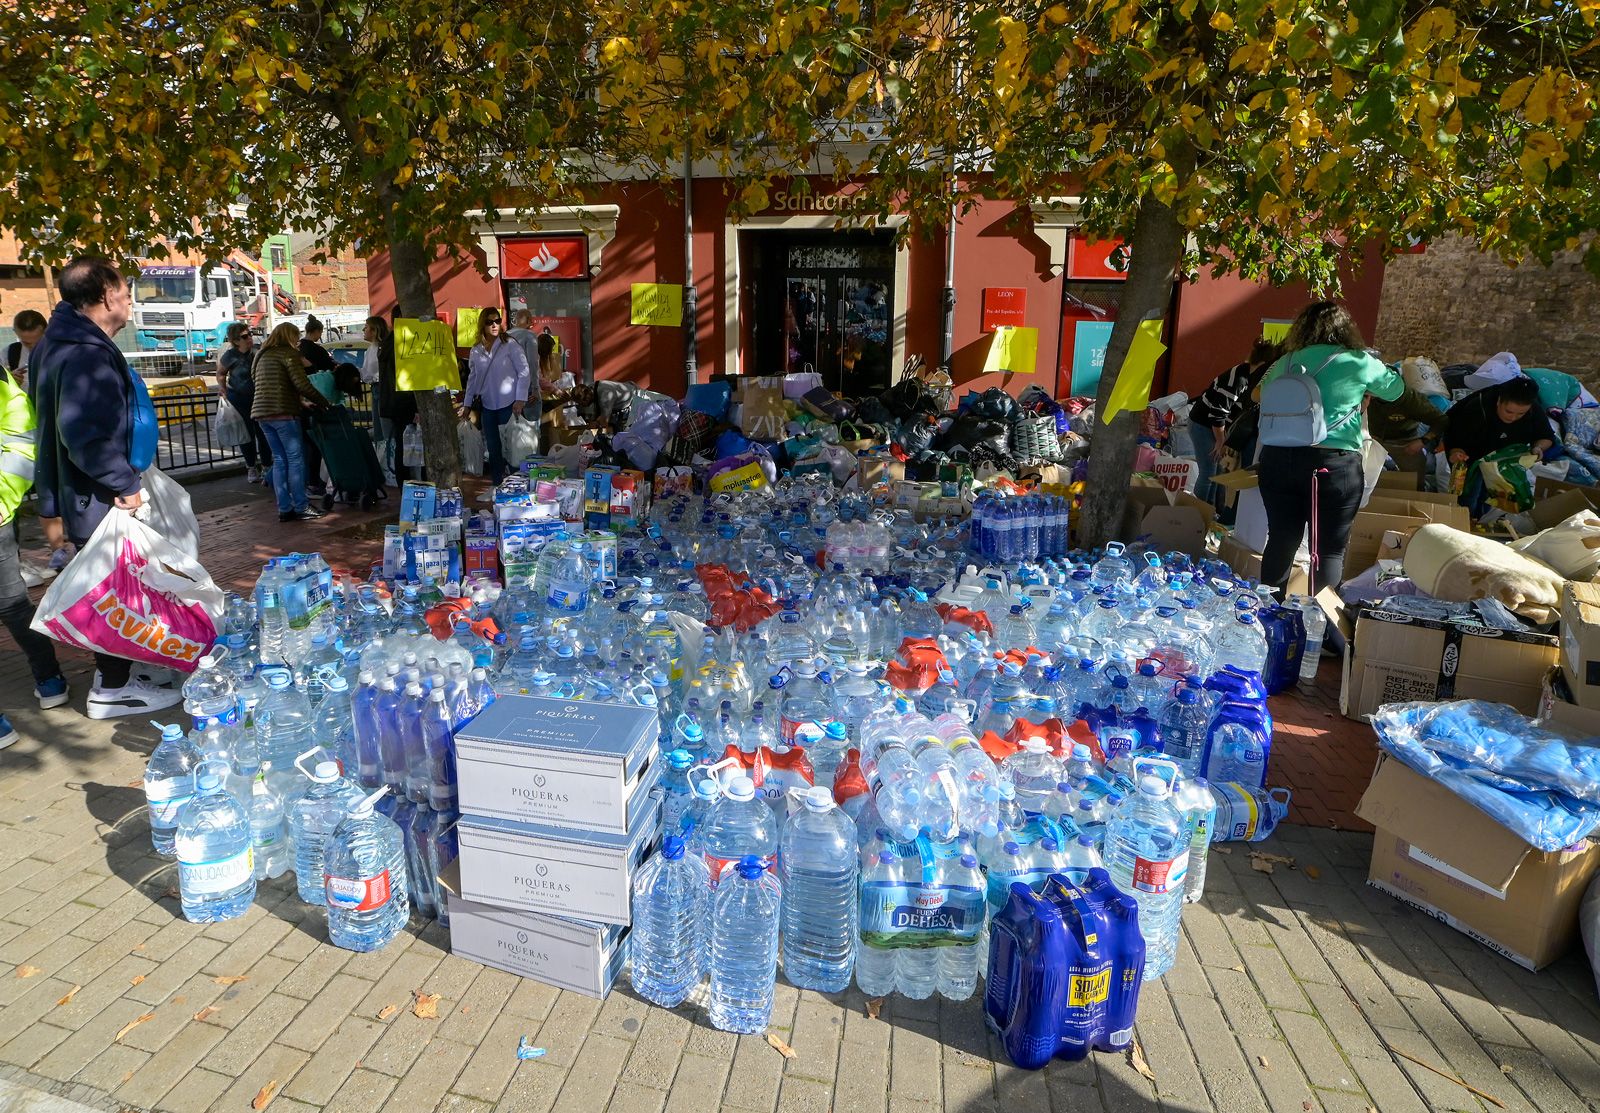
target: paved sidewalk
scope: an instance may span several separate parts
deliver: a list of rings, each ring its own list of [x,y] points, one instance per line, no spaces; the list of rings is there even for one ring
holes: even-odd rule
[[[1278,703],[1281,771],[1311,806],[1268,842],[1212,854],[1206,901],[1186,908],[1178,965],[1165,979],[1145,985],[1138,1028],[1147,1074],[1119,1055],[1027,1073],[1009,1067],[981,1023],[979,1002],[888,1000],[875,1020],[856,991],[832,999],[780,985],[771,1029],[797,1053],[788,1061],[764,1041],[715,1032],[698,1006],[661,1011],[620,988],[602,1004],[449,956],[447,933],[418,921],[383,952],[359,956],[330,946],[321,913],[298,902],[290,878],[268,884],[242,920],[202,928],[184,922],[177,908],[174,868],[151,853],[139,777],[155,735],[145,722],[91,723],[72,711],[16,713],[25,740],[0,755],[0,1051],[0,1108],[30,1108],[7,1083],[101,1110],[243,1111],[270,1094],[270,1110],[451,1111],[869,1110],[878,1113],[997,1113],[1003,1110],[1350,1111],[1600,1109],[1600,999],[1579,953],[1535,976],[1364,885],[1371,840],[1347,814],[1371,761],[1370,736],[1330,714],[1323,690]],[[208,566],[219,581],[247,584],[266,554],[319,546],[335,560],[371,559],[376,515],[347,515],[292,533],[262,515],[259,497],[244,489],[226,508],[202,514]],[[21,692],[15,649],[0,657],[1,691]],[[413,1012],[414,993],[439,994],[436,1020]],[[543,1060],[517,1061],[521,1037],[548,1050]],[[1251,850],[1294,859],[1259,873]]]

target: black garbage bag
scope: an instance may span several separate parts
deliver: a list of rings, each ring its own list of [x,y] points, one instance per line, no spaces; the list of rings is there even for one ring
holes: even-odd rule
[[[980,444],[987,444],[995,454],[1005,455],[1008,449],[1010,426],[1006,421],[983,417],[970,411],[955,418],[949,429],[936,441],[936,447],[953,454],[956,448],[971,450]]]
[[[937,426],[924,416],[912,416],[895,422],[890,426],[892,439],[911,457],[932,449],[938,434]]]
[[[869,396],[859,400],[856,407],[857,421],[864,422],[875,425],[892,426],[897,416],[879,397]]]
[[[893,415],[903,417],[919,414],[936,415],[945,408],[922,381],[912,378],[904,378],[880,394],[880,401]]]
[[[1024,412],[1015,399],[1002,388],[989,388],[977,395],[968,406],[966,412],[982,418],[996,419],[1010,423],[1020,420]]]

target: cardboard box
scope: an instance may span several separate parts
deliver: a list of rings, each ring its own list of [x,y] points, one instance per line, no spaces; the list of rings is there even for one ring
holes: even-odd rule
[[[1600,739],[1600,710],[1581,707],[1571,701],[1571,691],[1562,667],[1555,667],[1547,672],[1541,695],[1538,717],[1541,725],[1566,735],[1571,739]]]
[[[1530,510],[1529,515],[1539,530],[1547,529],[1582,511],[1600,511],[1600,490],[1586,487],[1571,487],[1564,490],[1551,492],[1548,497],[1540,497]]]
[[[1579,707],[1600,710],[1600,585],[1568,580],[1563,587],[1560,627],[1561,649],[1561,664],[1574,701]]]
[[[1507,703],[1528,716],[1537,713],[1543,677],[1558,656],[1557,638],[1530,630],[1514,631],[1491,630],[1416,618],[1363,605],[1355,609],[1353,636],[1346,656],[1340,710],[1351,719],[1364,719],[1384,704],[1394,702],[1472,698]]]
[[[1178,551],[1201,560],[1206,556],[1205,540],[1215,518],[1211,505],[1183,492],[1171,497],[1164,488],[1157,486],[1130,487],[1119,537],[1125,541],[1144,541],[1159,552]]]
[[[1232,534],[1245,549],[1259,553],[1264,550],[1267,539],[1267,520],[1259,489],[1259,476],[1256,471],[1240,469],[1214,478],[1213,483],[1219,484],[1226,492],[1226,504],[1236,510]]]
[[[439,879],[448,896],[452,953],[488,966],[590,997],[604,999],[627,961],[627,928],[506,909],[461,898],[459,864],[454,862]]]
[[[540,823],[615,833],[626,832],[647,804],[640,798],[660,729],[654,710],[630,705],[570,701],[527,696],[508,696],[497,700],[456,734],[459,807],[474,816]]]
[[[634,811],[632,827],[625,833],[595,832],[541,824],[516,823],[462,812],[457,829],[462,898],[479,904],[610,924],[630,924],[631,877],[656,836],[659,814],[656,798],[646,789],[641,792],[641,806]]]
[[[1376,485],[1376,491],[1398,490],[1408,492],[1415,492],[1420,490],[1422,477],[1420,473],[1395,470],[1386,470],[1380,473]]]
[[[1538,850],[1445,787],[1417,773],[1392,756],[1381,754],[1372,780],[1355,813],[1377,827],[1368,883],[1452,926],[1522,966],[1537,970],[1562,956],[1577,940],[1577,908],[1600,863],[1600,846],[1587,841],[1581,850],[1545,853]]]
[[[1217,553],[1217,558],[1225,563],[1238,575],[1259,582],[1261,577],[1262,554],[1244,545],[1235,534],[1222,537]],[[1306,595],[1310,584],[1308,567],[1297,561],[1290,574],[1287,590],[1289,595]]]
[[[1426,492],[1384,492],[1379,490],[1355,516],[1347,549],[1344,573],[1346,580],[1353,578],[1376,563],[1381,553],[1385,534],[1395,532],[1407,537],[1423,525],[1437,523],[1463,530],[1471,530],[1471,520],[1467,509],[1456,503],[1455,496]]]

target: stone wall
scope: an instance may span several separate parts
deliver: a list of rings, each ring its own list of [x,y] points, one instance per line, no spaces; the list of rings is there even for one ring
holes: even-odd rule
[[[365,305],[368,301],[367,262],[348,249],[344,254],[319,262],[314,259],[320,249],[312,246],[296,252],[293,260],[296,293],[310,296],[317,306],[343,305]]]
[[[1512,351],[1525,366],[1550,366],[1577,375],[1593,388],[1600,379],[1600,282],[1583,269],[1580,252],[1558,256],[1548,269],[1533,262],[1510,268],[1496,257],[1480,254],[1469,240],[1449,239],[1430,245],[1424,253],[1397,257],[1387,266],[1374,345],[1390,359],[1426,354],[1444,365],[1482,361],[1501,350]]]

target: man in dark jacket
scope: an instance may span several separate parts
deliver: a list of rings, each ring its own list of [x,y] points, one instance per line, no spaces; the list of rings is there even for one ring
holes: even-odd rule
[[[152,462],[157,434],[152,411],[136,412],[148,406],[148,398],[112,339],[131,319],[131,298],[127,283],[107,259],[79,256],[60,273],[59,287],[63,300],[54,311],[32,364],[38,419],[36,482],[41,519],[60,518],[66,536],[81,548],[113,507],[135,511],[143,502],[141,470]],[[97,671],[87,704],[87,715],[95,719],[147,713],[179,702],[181,693],[132,676],[133,661],[95,653]]]

